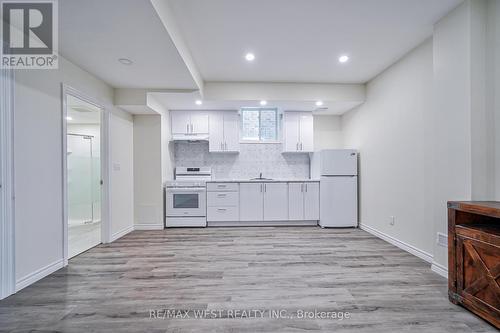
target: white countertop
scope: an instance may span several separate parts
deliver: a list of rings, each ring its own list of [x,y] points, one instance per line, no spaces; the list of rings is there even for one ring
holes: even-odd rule
[[[321,180],[317,179],[275,179],[265,180],[267,179],[262,180],[258,179],[259,180],[241,179],[217,179],[219,180],[215,180],[207,181],[207,183],[256,183],[254,182],[270,183],[277,182],[275,183],[284,182],[318,182]]]

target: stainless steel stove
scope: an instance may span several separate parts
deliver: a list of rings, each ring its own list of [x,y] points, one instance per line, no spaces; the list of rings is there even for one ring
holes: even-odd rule
[[[166,182],[165,187],[166,194],[165,199],[166,214],[165,227],[206,227],[206,181],[211,180],[211,167],[178,167],[175,171],[175,180]]]

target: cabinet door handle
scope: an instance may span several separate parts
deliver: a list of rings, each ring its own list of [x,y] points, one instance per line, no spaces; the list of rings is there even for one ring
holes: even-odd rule
[[[191,126],[191,133],[195,132],[193,130],[193,124],[189,125]]]
[[[226,186],[227,185],[219,184],[216,186],[219,188],[225,188]]]
[[[187,126],[186,133],[189,133],[189,124],[185,125]]]
[[[303,188],[304,184],[301,184],[301,192],[304,192]]]
[[[260,192],[263,192],[263,186],[264,185],[260,184]]]
[[[219,194],[216,196],[220,197],[224,197],[227,195],[225,194]]]
[[[300,150],[299,149],[299,144],[297,141],[296,146],[296,151]]]
[[[267,192],[267,184],[264,184],[264,192]]]
[[[303,150],[303,146],[301,141],[300,146],[300,150],[302,151]],[[306,186],[307,188],[307,185]]]
[[[307,184],[306,182],[305,187],[305,192],[307,192],[308,191]]]
[[[219,208],[216,210],[221,211],[225,211],[228,209],[223,208]]]

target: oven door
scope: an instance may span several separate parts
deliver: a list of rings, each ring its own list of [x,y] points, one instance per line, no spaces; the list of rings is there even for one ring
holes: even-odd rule
[[[206,189],[201,187],[199,188],[167,188],[166,193],[166,211],[167,217],[179,217],[183,216],[190,217],[206,217]]]

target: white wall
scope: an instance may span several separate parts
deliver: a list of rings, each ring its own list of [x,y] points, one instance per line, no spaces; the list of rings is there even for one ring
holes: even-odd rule
[[[338,149],[343,148],[343,144],[341,122],[341,117],[333,115],[325,116],[327,115],[320,116],[314,115],[314,126],[313,130],[314,134],[314,148],[316,151],[324,149]]]
[[[486,47],[487,45],[486,56],[486,71],[487,75],[486,80],[487,97],[486,104],[487,109],[490,110],[489,119],[494,126],[493,130],[494,134],[492,149],[493,149],[495,177],[495,200],[500,201],[500,2],[497,0],[488,0],[487,6]]]
[[[110,86],[61,57],[58,70],[16,70],[15,115],[15,185],[16,199],[15,203],[16,227],[16,279],[19,287],[24,286],[48,273],[62,264],[62,240],[63,232],[62,209],[62,128],[61,83],[65,83],[99,101],[111,112],[119,112],[112,106],[113,92]]]
[[[161,115],[134,115],[134,140],[134,202],[135,228],[146,229],[163,229],[163,195],[162,172],[161,131]]]
[[[110,197],[110,214],[112,223],[111,226],[111,240],[117,239],[133,229],[134,221],[134,172],[133,165],[134,161],[133,148],[133,118],[130,114],[123,112],[116,112],[111,115],[110,128],[110,154],[111,158],[110,175],[110,185],[112,194]]]
[[[360,223],[416,248],[425,254],[432,256],[433,246],[433,223],[429,205],[430,172],[428,130],[432,109],[432,40],[427,40],[373,80],[367,84],[367,98],[364,104],[342,116],[343,141],[345,147],[358,149],[360,154]],[[395,216],[395,224],[390,226],[390,216]]]

